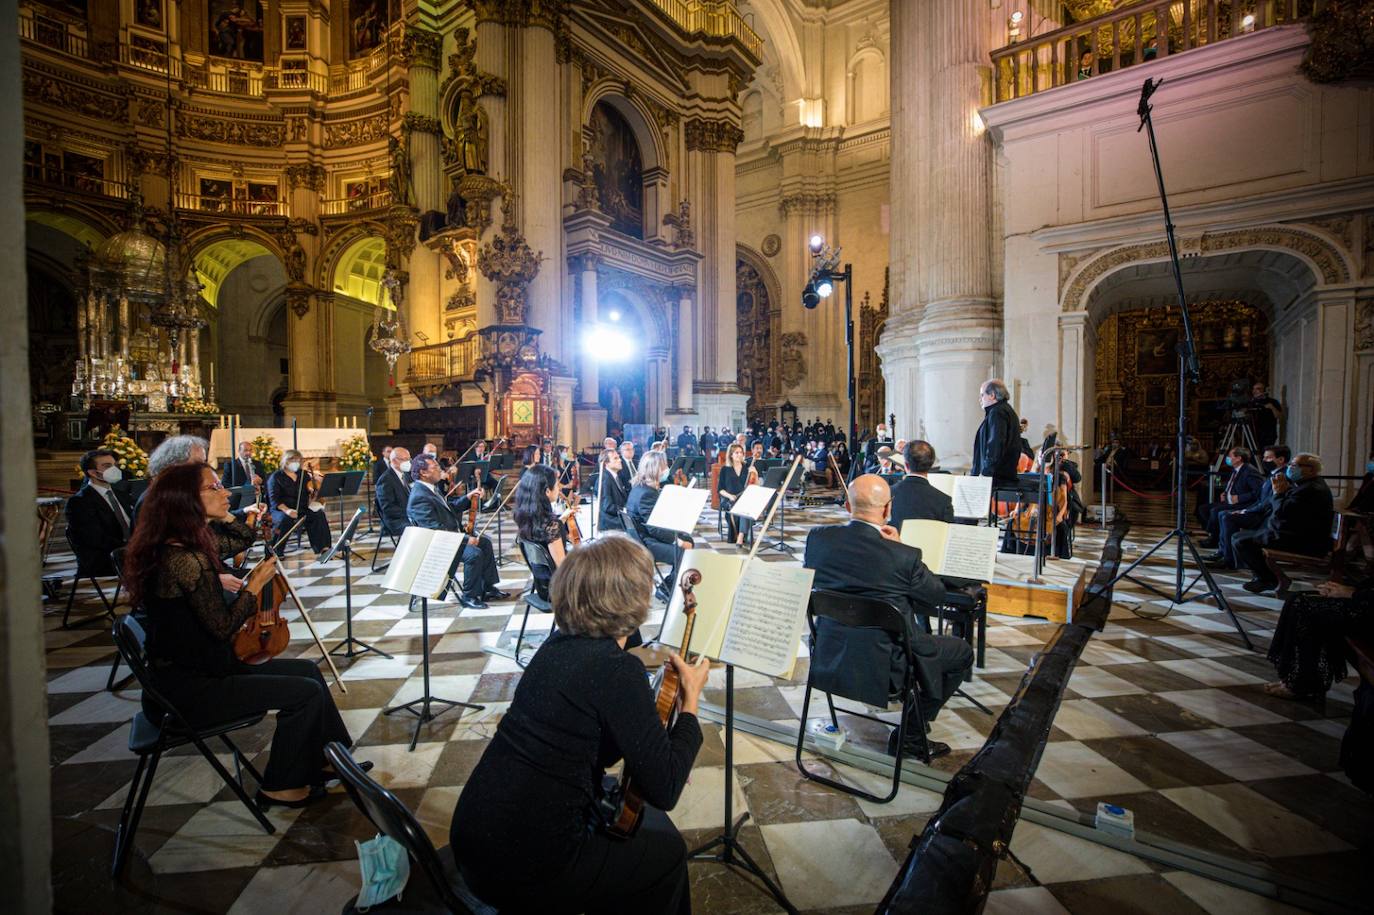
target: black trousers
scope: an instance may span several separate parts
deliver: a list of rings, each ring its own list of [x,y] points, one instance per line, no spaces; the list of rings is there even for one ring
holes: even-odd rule
[[[1236,568],[1249,569],[1255,577],[1267,582],[1272,582],[1274,578],[1263,556],[1263,550],[1267,543],[1267,532],[1261,529],[1239,531],[1232,536],[1231,546]]]
[[[353,743],[318,666],[311,660],[274,658],[260,665],[237,664],[229,676],[213,677],[169,667],[155,672],[156,684],[193,726],[202,727],[277,709],[277,717],[269,761],[263,772],[262,788],[273,792],[323,783],[324,745],[333,740],[348,746]],[[145,707],[145,713],[160,714],[160,710]]]
[[[462,590],[465,595],[471,598],[479,598],[488,591],[495,589],[500,579],[494,552],[490,538],[483,534],[479,538],[479,546],[465,544],[460,557],[463,570]]]
[[[667,587],[671,590],[675,585],[683,549],[676,540],[671,544],[648,537],[644,542],[657,563],[671,563],[672,569],[667,579]]]
[[[326,511],[312,511],[302,506],[300,513],[303,518],[302,527],[308,539],[312,552],[319,553],[328,549],[331,544],[331,534]],[[274,510],[272,513],[277,536],[287,531],[296,523],[295,519]],[[284,543],[279,545],[280,549],[286,548]]]
[[[966,675],[972,668],[974,660],[974,649],[960,637],[936,635],[931,637],[937,648],[935,657],[921,657],[918,663],[940,683],[940,693],[937,697],[922,690],[918,692],[917,705],[927,722],[933,721],[945,703],[963,683]],[[919,735],[921,732],[913,714],[908,720],[908,733]]]
[[[640,829],[629,840],[613,839],[597,831],[587,838],[561,873],[537,875],[538,879],[492,883],[481,874],[463,869],[463,877],[482,899],[498,906],[503,912],[576,913],[616,915],[627,912],[690,915],[691,909],[685,841],[665,813],[646,805]]]
[[[753,521],[747,518],[742,518],[732,513],[727,509],[725,513],[727,528],[727,540],[733,544],[742,531],[745,535],[745,540],[748,541],[752,534]]]

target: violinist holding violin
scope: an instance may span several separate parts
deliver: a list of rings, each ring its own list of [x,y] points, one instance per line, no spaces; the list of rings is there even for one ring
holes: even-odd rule
[[[253,529],[229,515],[229,495],[206,463],[172,465],[157,475],[146,494],[146,509],[129,545],[124,565],[132,602],[145,608],[148,665],[157,685],[194,725],[210,725],[272,710],[278,711],[270,756],[256,800],[265,809],[273,805],[302,807],[324,796],[324,783],[330,775],[322,748],[329,741],[353,743],[316,663],[308,660],[275,658],[252,666],[237,659],[233,646],[236,633],[259,612],[259,599],[276,573],[276,558],[270,556],[242,580],[228,573],[219,557],[247,549],[255,540]],[[159,720],[163,713],[145,693],[144,713]]]
[[[267,484],[268,500],[275,530],[279,533],[289,530],[299,517],[305,516],[304,527],[311,549],[318,559],[326,553],[331,543],[330,527],[325,510],[311,508],[321,475],[311,467],[307,467],[299,451],[289,450],[283,456],[282,466],[269,477]]]

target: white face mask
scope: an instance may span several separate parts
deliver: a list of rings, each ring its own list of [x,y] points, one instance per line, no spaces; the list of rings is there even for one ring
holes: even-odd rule
[[[287,470],[292,473],[299,473],[301,466],[300,462],[296,462],[292,461],[287,466]]]
[[[410,460],[406,460],[401,462],[399,468],[402,473],[409,473],[411,470],[412,464]]]
[[[104,470],[101,474],[102,479],[108,484],[116,484],[122,480],[122,472],[118,465],[112,465]]]

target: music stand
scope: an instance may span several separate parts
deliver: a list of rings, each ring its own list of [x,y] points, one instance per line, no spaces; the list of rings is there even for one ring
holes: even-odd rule
[[[801,464],[795,464],[791,479],[784,480],[788,475],[788,467],[779,466],[769,468],[761,485],[776,491],[776,498],[779,502],[778,507],[779,529],[777,538],[771,542],[765,542],[765,546],[791,555],[795,552],[794,548],[785,543],[785,498],[786,490],[801,472]],[[762,531],[760,535],[766,535],[767,531]]]
[[[339,653],[339,649],[344,649],[342,656],[350,659],[368,652],[374,652],[390,660],[393,656],[355,638],[352,631],[351,608],[351,558],[353,554],[351,542],[356,533],[364,508],[359,506],[333,546],[319,561],[321,564],[331,561],[336,554],[342,556],[344,562],[345,584],[346,636],[339,644],[329,651],[331,655]],[[352,645],[357,645],[358,649],[354,650]]]
[[[701,455],[693,455],[689,460],[686,471],[689,477],[704,477],[707,472],[707,460],[705,456]]]
[[[238,511],[244,504],[245,499],[251,500],[247,504],[253,504],[255,487],[250,483],[230,488],[230,512]]]
[[[343,525],[343,498],[357,496],[361,490],[363,481],[368,471],[359,470],[345,471],[339,499],[340,524]]]
[[[328,498],[339,498],[339,524],[343,525],[343,509],[341,497],[347,473],[343,472],[327,472],[324,476],[314,497],[322,503]]]
[[[673,460],[669,470],[669,480],[675,479],[677,473],[680,469],[685,472],[685,468],[689,461],[689,457],[682,455],[678,455]]]

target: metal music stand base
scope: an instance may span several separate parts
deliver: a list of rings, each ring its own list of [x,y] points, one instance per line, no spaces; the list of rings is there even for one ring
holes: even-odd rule
[[[423,725],[434,720],[442,713],[456,707],[483,711],[484,706],[476,704],[444,699],[430,694],[430,669],[428,632],[428,598],[422,598],[422,647],[423,693],[421,697],[403,704],[383,709],[383,714],[391,715],[402,711],[414,715],[417,719],[409,749],[413,752],[418,742],[418,736]],[[440,705],[445,706],[437,711],[430,710],[432,705]]]
[[[795,555],[795,548],[785,542],[785,520],[786,512],[785,497],[786,489],[781,489],[778,496],[781,501],[778,507],[779,524],[777,536],[773,541],[765,541],[762,548],[773,549],[791,555]]]
[[[351,562],[352,550],[350,544],[344,543],[339,551],[343,557],[345,574],[346,622],[346,636],[340,643],[330,650],[328,654],[344,657],[350,659],[371,652],[376,653],[385,658],[392,660],[392,656],[354,637],[352,632],[351,583]]]
[[[748,811],[735,820],[733,816],[733,742],[734,720],[733,697],[734,667],[726,664],[726,679],[725,736],[724,828],[722,833],[689,853],[689,860],[712,862],[739,869],[755,876],[789,915],[794,915],[797,911],[782,891],[753,860],[739,840],[738,833],[750,816]],[[721,850],[713,852],[719,846]]]

